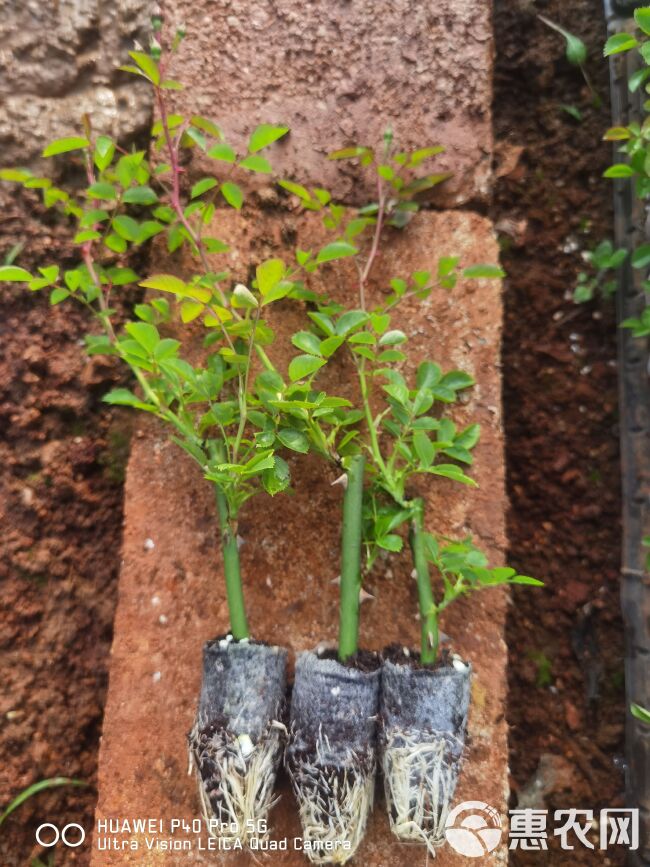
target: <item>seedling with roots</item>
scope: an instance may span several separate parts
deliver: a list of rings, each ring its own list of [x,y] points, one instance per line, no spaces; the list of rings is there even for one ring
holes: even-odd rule
[[[289,131],[283,125],[263,124],[253,130],[243,155],[225,141],[221,129],[210,119],[196,114],[188,118],[171,111],[167,95],[183,86],[169,76],[171,60],[183,34],[167,39],[158,19],[150,50],[129,52],[133,63],[123,69],[146,80],[153,89],[158,117],[151,134],[156,163],[148,161],[145,151],[126,151],[106,135],[95,135],[87,117],[79,134],[54,141],[42,152],[46,159],[66,155],[85,172],[85,189],[66,189],[25,169],[2,169],[0,178],[41,192],[45,206],[57,211],[75,227],[73,242],[80,258],[75,266],[43,265],[34,275],[10,261],[0,268],[0,281],[24,282],[31,291],[49,290],[50,303],[75,302],[87,309],[97,330],[85,337],[88,354],[112,356],[130,368],[139,391],[117,388],[103,398],[111,404],[131,407],[162,420],[172,440],[197,463],[214,490],[219,523],[230,626],[226,642],[208,643],[204,651],[204,686],[190,743],[192,761],[198,772],[200,798],[207,817],[232,830],[235,837],[256,836],[272,801],[273,784],[282,746],[276,723],[284,700],[286,651],[252,644],[242,584],[238,539],[238,517],[247,500],[261,493],[278,494],[290,487],[289,465],[279,452],[308,450],[309,441],[292,427],[291,418],[300,406],[290,394],[283,394],[283,377],[266,353],[275,336],[265,317],[268,306],[284,298],[305,298],[303,287],[276,258],[257,263],[250,286],[236,281],[212,258],[228,251],[228,245],[211,234],[220,206],[241,209],[244,195],[236,180],[239,173],[271,174],[272,168],[264,152]],[[139,276],[126,261],[129,252],[153,241],[165,239],[169,255],[180,249],[190,252],[195,274],[184,279],[168,272]],[[184,189],[183,153],[196,147],[215,162],[216,173]],[[146,301],[134,307],[135,317],[119,327],[115,295],[136,284],[150,290]],[[345,412],[345,404],[320,393],[313,406]],[[246,670],[269,672],[270,683],[258,684],[254,677],[241,675]],[[218,713],[214,693],[230,699]],[[197,352],[197,338],[203,336],[203,353]],[[213,682],[215,669],[222,673],[222,681]],[[177,312],[182,325],[170,325]]]
[[[474,590],[506,583],[541,584],[508,568],[488,569],[487,559],[469,540],[441,540],[425,529],[425,503],[416,480],[436,476],[471,486],[476,485],[462,467],[470,465],[480,429],[475,423],[459,430],[451,419],[434,410],[454,404],[474,380],[462,370],[443,371],[434,361],[422,360],[412,382],[402,372],[409,337],[392,323],[393,311],[406,299],[426,300],[435,289],[452,290],[460,274],[467,279],[502,277],[499,266],[480,264],[460,269],[458,256],[440,257],[435,273],[421,271],[392,280],[380,303],[370,306],[368,286],[374,263],[386,239],[387,227],[404,228],[419,208],[414,196],[446,179],[444,175],[417,177],[419,165],[441,151],[434,146],[409,153],[395,151],[389,132],[378,152],[368,147],[351,147],[335,153],[333,159],[355,159],[375,173],[377,200],[355,212],[318,201],[304,188],[294,184],[292,190],[310,210],[322,210],[325,227],[338,233],[337,243],[357,264],[357,304],[352,308],[319,296],[311,313],[312,330],[297,336],[300,348],[312,358],[314,369],[308,378],[309,389],[316,390],[320,371],[337,351],[346,351],[353,362],[359,393],[356,420],[348,414],[346,426],[320,415],[311,429],[304,428],[318,451],[334,460],[341,460],[347,474],[343,510],[343,532],[338,655],[342,662],[354,658],[358,650],[362,553],[368,571],[382,552],[401,552],[404,542],[400,529],[408,526],[422,625],[421,670],[384,661],[380,709],[382,758],[391,825],[399,839],[424,841],[432,852],[443,840],[444,822],[459,772],[469,698],[470,667],[457,659],[452,666],[431,670],[439,655],[439,616],[456,599]],[[297,763],[292,769],[301,810],[324,838],[330,831],[329,823],[316,821],[307,808],[312,792]],[[355,760],[358,792],[374,770],[370,744]],[[348,838],[359,839],[367,814],[347,815]],[[330,768],[321,764],[322,790],[329,793],[324,803],[340,806],[327,780]],[[429,570],[436,567],[443,588],[435,594]]]

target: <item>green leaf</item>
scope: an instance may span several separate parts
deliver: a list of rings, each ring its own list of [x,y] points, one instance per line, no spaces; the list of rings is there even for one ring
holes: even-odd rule
[[[139,343],[149,354],[153,354],[160,339],[157,328],[149,323],[139,322],[128,322],[125,326],[125,331]]]
[[[181,304],[181,319],[183,323],[188,323],[194,320],[202,313],[205,308],[203,303],[191,301],[186,301]]]
[[[33,275],[23,268],[15,266],[0,266],[0,282],[28,282],[34,279]]]
[[[417,430],[413,436],[413,445],[416,453],[421,463],[424,468],[429,468],[433,462],[435,455],[435,448],[427,435],[424,431]]]
[[[222,184],[220,190],[227,203],[237,210],[241,209],[243,202],[243,195],[242,191],[238,185],[232,182],[227,181]]]
[[[107,136],[101,135],[96,138],[94,154],[94,162],[99,171],[104,171],[110,164],[115,153],[115,143]]]
[[[86,191],[86,196],[90,199],[97,199],[110,201],[117,199],[117,193],[116,189],[112,184],[104,182],[98,182],[89,186]]]
[[[631,259],[631,263],[634,268],[644,268],[650,265],[650,244],[643,244],[634,250]]]
[[[401,551],[403,546],[403,540],[398,534],[387,534],[382,536],[376,540],[376,544],[382,549],[397,553]]]
[[[182,296],[187,294],[189,286],[179,278],[169,274],[159,274],[148,278],[138,284],[145,288],[152,288]]]
[[[154,84],[160,84],[160,73],[157,64],[152,57],[142,52],[134,51],[130,51],[129,55],[148,79]]]
[[[440,385],[444,387],[449,388],[455,391],[473,386],[475,382],[474,378],[470,375],[463,371],[455,370],[457,371],[451,371],[444,375],[440,381]]]
[[[276,285],[284,277],[286,270],[285,263],[279,258],[263,261],[256,269],[256,276],[258,288],[262,297],[266,297]]]
[[[229,163],[235,163],[236,159],[236,154],[232,147],[224,142],[222,142],[215,145],[207,151],[207,155],[211,158]]]
[[[322,355],[321,342],[317,336],[310,332],[302,331],[292,335],[292,344],[297,348],[308,354],[320,357]]]
[[[262,483],[266,491],[272,496],[287,489],[290,483],[290,470],[286,461],[275,454],[274,466],[263,471],[262,476]]]
[[[117,253],[122,253],[126,251],[127,243],[123,238],[116,234],[112,233],[104,239],[104,243],[108,248]]]
[[[478,487],[477,483],[472,479],[464,474],[460,468],[455,465],[449,464],[439,464],[429,468],[427,472],[440,476],[474,487]]]
[[[650,7],[643,7],[635,10],[634,13],[634,18],[637,25],[646,35],[650,35]]]
[[[646,724],[650,725],[650,711],[637,704],[633,703],[630,706],[630,711],[633,717],[637,719]]]
[[[357,310],[351,310],[345,312],[338,320],[336,324],[336,333],[340,336],[346,336],[364,323],[368,321],[368,315],[365,311]]]
[[[256,155],[249,155],[239,163],[239,167],[258,173],[271,174],[273,170],[271,164],[264,157]]]
[[[140,227],[137,221],[126,215],[119,215],[112,219],[112,225],[118,235],[128,241],[135,241],[138,237]]]
[[[544,586],[544,582],[529,576],[520,575],[516,575],[509,579],[509,583],[530,586]]]
[[[496,279],[506,277],[505,272],[498,265],[486,264],[479,264],[463,269],[463,276],[467,278],[479,278]]]
[[[623,163],[611,165],[603,174],[603,177],[608,178],[625,178],[632,177],[635,173],[631,166]]]
[[[117,405],[130,406],[148,411],[155,411],[156,407],[152,404],[148,404],[142,401],[132,392],[125,388],[117,388],[109,392],[102,398],[103,402],[113,405]]]
[[[128,203],[142,205],[150,205],[155,203],[158,201],[158,197],[154,190],[147,186],[137,186],[127,189],[123,196],[123,202]]]
[[[438,384],[442,377],[442,372],[439,365],[430,361],[424,361],[419,365],[416,378],[416,384],[418,389],[425,388],[430,388]]]
[[[251,291],[247,287],[242,284],[237,284],[234,289],[232,295],[233,306],[251,309],[259,307],[257,300]]]
[[[304,354],[293,358],[289,366],[289,376],[292,382],[305,378],[316,372],[321,367],[326,363],[324,359],[316,357],[312,355]]]
[[[289,192],[299,197],[302,201],[307,202],[312,201],[312,197],[308,190],[303,186],[294,182],[286,180],[280,180],[277,184]]]
[[[300,431],[291,428],[279,429],[277,434],[278,438],[283,445],[293,451],[306,454],[309,450],[309,442],[307,436]]]
[[[345,241],[336,241],[327,245],[320,250],[316,258],[317,265],[327,262],[354,255],[358,253],[358,249],[351,244]]]
[[[627,51],[638,45],[638,43],[635,37],[626,33],[616,33],[607,39],[603,53],[605,57],[615,54]]]
[[[91,142],[85,137],[73,136],[57,139],[46,146],[42,153],[42,157],[49,157],[68,152],[88,148]]]
[[[400,330],[394,329],[386,332],[379,338],[379,346],[388,346],[397,345],[405,342],[407,339],[406,335]]]
[[[251,154],[258,152],[284,136],[289,132],[289,128],[285,126],[279,126],[268,124],[260,124],[253,132],[250,137],[248,145],[248,152]]]
[[[9,815],[25,802],[29,798],[44,790],[64,786],[84,786],[87,784],[80,780],[63,777],[55,777],[41,780],[27,787],[22,791],[10,802],[8,806],[0,815],[0,826],[7,819]]]
[[[51,291],[49,300],[51,305],[54,306],[69,297],[70,293],[66,288],[62,287],[56,287]]]
[[[191,193],[191,198],[196,198],[200,196],[205,192],[215,187],[219,182],[214,178],[208,177],[210,178],[204,178],[192,186]]]

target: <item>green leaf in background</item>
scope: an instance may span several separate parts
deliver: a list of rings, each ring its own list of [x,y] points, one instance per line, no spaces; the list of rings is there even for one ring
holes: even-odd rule
[[[650,711],[644,708],[637,704],[631,704],[630,709],[632,716],[644,723],[650,725]]]
[[[283,445],[289,449],[297,452],[306,454],[309,450],[309,442],[306,435],[300,431],[290,428],[285,429],[280,429],[277,434],[278,438]]]
[[[634,13],[634,18],[637,25],[646,35],[650,35],[650,7],[643,7],[635,10]]]
[[[253,154],[271,144],[284,136],[289,132],[289,128],[285,126],[279,126],[268,124],[261,124],[254,130],[249,139],[248,148],[249,153]]]
[[[44,790],[64,786],[86,786],[87,784],[80,780],[63,777],[55,777],[39,781],[27,787],[9,803],[8,807],[0,814],[0,826],[6,820],[9,815],[28,799],[38,793]]]
[[[311,375],[326,363],[324,359],[305,354],[296,357],[292,360],[289,366],[289,376],[292,382],[302,379]]]
[[[55,140],[46,146],[42,153],[42,157],[49,157],[76,150],[84,149],[90,146],[90,142],[86,137],[73,136]]]
[[[632,177],[635,173],[630,165],[623,163],[611,165],[603,174],[603,177],[608,178],[625,178]]]
[[[26,270],[20,267],[6,265],[8,266],[0,266],[0,282],[28,282],[34,279],[32,275]]]
[[[243,202],[243,195],[242,191],[238,185],[232,182],[227,181],[222,184],[220,189],[223,196],[227,203],[237,210],[241,209]]]
[[[148,55],[142,52],[133,51],[128,54],[135,62],[140,69],[149,80],[157,86],[160,82],[160,74],[157,63]]]
[[[271,164],[264,157],[256,155],[250,155],[245,158],[239,163],[239,167],[255,172],[265,174],[271,174],[273,170]]]
[[[617,33],[608,38],[605,45],[603,53],[605,57],[615,54],[627,51],[638,45],[638,43],[635,37],[626,33]]]
[[[319,251],[316,261],[319,264],[354,255],[359,252],[357,248],[345,241],[336,241],[327,245]]]
[[[497,279],[502,278],[506,276],[504,271],[500,266],[492,264],[478,264],[476,265],[467,267],[463,271],[463,276],[469,278],[480,279],[478,278]]]

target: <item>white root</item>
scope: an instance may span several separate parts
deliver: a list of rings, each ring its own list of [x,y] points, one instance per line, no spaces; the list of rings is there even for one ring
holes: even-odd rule
[[[320,733],[314,756],[309,756],[302,753],[291,758],[287,763],[293,788],[298,804],[306,855],[314,864],[343,864],[353,857],[365,833],[367,821],[373,805],[374,796],[375,762],[372,753],[361,758],[352,752],[340,763],[331,763],[332,751],[327,737]]]
[[[445,826],[459,774],[463,742],[449,733],[392,730],[389,734],[382,750],[382,764],[385,792],[391,828],[395,836],[403,842],[424,843],[431,855],[435,858],[436,848],[445,842]]]
[[[218,729],[211,733],[201,730],[197,719],[188,739],[190,768],[189,772],[195,771],[202,814],[209,834],[231,842],[238,840],[245,846],[253,839],[262,841],[268,833],[259,833],[265,827],[269,811],[278,799],[273,796],[276,775],[281,755],[283,726],[271,723],[254,744],[248,736],[237,735],[225,729]]]

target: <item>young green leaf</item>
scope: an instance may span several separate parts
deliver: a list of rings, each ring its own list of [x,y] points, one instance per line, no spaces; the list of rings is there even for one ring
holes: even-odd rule
[[[639,8],[634,11],[634,18],[637,25],[646,35],[650,35],[650,7],[642,7],[644,8]]]
[[[263,157],[256,155],[250,155],[245,158],[239,163],[239,167],[255,172],[265,174],[271,174],[273,170],[271,164]]]
[[[55,140],[46,146],[42,153],[42,157],[49,157],[76,150],[84,149],[90,147],[90,142],[86,137],[73,136]]]
[[[8,266],[0,266],[0,282],[29,282],[35,278],[26,270],[20,267],[6,265]]]
[[[268,124],[260,124],[253,132],[250,137],[248,145],[248,153],[253,154],[266,147],[284,136],[289,132],[289,128],[285,126],[279,126]]]
[[[234,208],[238,210],[241,209],[243,202],[243,195],[242,191],[238,185],[232,182],[227,181],[222,184],[220,190],[225,200]]]
[[[497,279],[502,278],[506,276],[504,270],[497,265],[489,264],[478,264],[476,265],[467,267],[463,271],[463,276],[469,278],[480,279],[478,278]]]
[[[358,254],[358,249],[351,244],[345,241],[336,241],[327,245],[320,250],[315,261],[319,264]]]
[[[326,363],[325,359],[316,357],[312,355],[304,354],[296,357],[292,360],[289,366],[289,376],[292,382],[308,377],[315,372]]]
[[[605,57],[630,50],[638,45],[638,43],[635,37],[627,33],[616,33],[607,39],[603,53]]]

